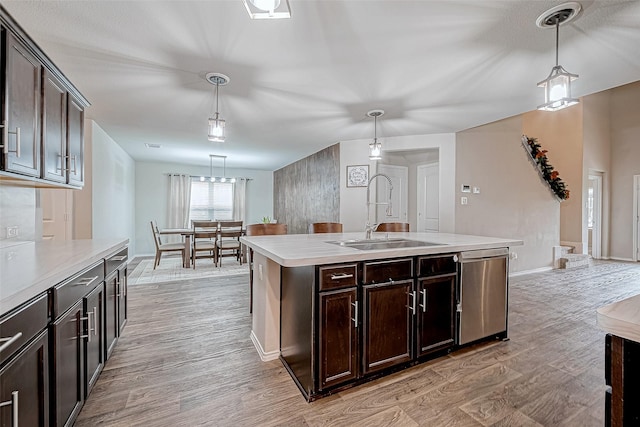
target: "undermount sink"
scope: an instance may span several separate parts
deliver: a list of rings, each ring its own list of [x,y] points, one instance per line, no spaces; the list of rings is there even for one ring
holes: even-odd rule
[[[326,242],[344,247],[348,247],[360,250],[390,249],[399,248],[406,248],[444,245],[440,243],[427,242],[404,239],[364,239],[360,240],[354,239],[355,240],[332,241]]]

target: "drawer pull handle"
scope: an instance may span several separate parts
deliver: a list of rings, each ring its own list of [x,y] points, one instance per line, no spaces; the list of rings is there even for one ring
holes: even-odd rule
[[[358,301],[356,301],[353,303],[350,304],[354,307],[354,317],[351,319],[354,323],[354,327],[358,328],[357,327],[358,311]]]
[[[18,415],[19,411],[18,410],[18,397],[19,391],[12,391],[12,396],[10,401],[0,402],[0,408],[6,406],[12,406],[12,427],[18,427],[19,418]]]
[[[127,255],[122,255],[124,256],[115,256],[109,259],[111,261],[123,261],[127,259]]]
[[[332,274],[331,277],[332,280],[340,280],[350,278],[354,277],[353,276],[353,274],[342,273],[340,274]]]
[[[0,338],[0,343],[4,343],[0,347],[0,352],[1,352],[7,348],[15,342],[22,337],[22,332],[19,332],[13,336],[9,338]]]
[[[80,285],[88,286],[94,282],[95,280],[99,278],[99,276],[93,276],[95,277],[88,278],[84,278],[78,281],[77,284]]]

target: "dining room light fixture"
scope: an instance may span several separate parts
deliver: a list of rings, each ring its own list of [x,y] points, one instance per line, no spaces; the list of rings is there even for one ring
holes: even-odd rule
[[[208,120],[208,140],[212,142],[224,142],[226,137],[225,134],[225,120],[221,119],[220,117],[218,105],[219,91],[219,87],[228,84],[230,79],[226,75],[214,72],[206,74],[205,78],[209,83],[215,86],[215,111]]]
[[[285,19],[291,17],[291,8],[288,0],[242,0],[251,19]]]
[[[234,177],[226,177],[226,160],[227,156],[210,154],[210,174],[208,177],[200,176],[200,181],[203,182],[207,180],[211,182],[219,182],[223,183],[227,182],[234,183],[238,180]],[[217,176],[217,177],[213,175],[213,158],[219,158],[223,159],[223,172],[222,176]]]
[[[374,137],[373,141],[369,145],[369,160],[381,160],[381,144],[377,138],[377,118],[385,114],[384,110],[379,109],[377,110],[371,110],[365,114],[369,117],[374,117]]]
[[[549,75],[546,79],[536,85],[544,89],[545,97],[545,103],[538,106],[538,110],[551,111],[556,111],[577,104],[579,100],[572,97],[571,90],[571,82],[578,78],[577,74],[570,73],[563,68],[559,63],[558,59],[559,43],[559,28],[561,24],[567,23],[575,19],[580,13],[582,9],[581,5],[576,2],[569,2],[554,7],[548,10],[539,16],[536,21],[536,25],[541,28],[555,28],[556,32],[556,62]]]

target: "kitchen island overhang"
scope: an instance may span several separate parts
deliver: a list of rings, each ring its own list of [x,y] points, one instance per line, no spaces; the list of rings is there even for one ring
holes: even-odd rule
[[[317,322],[323,320],[319,308],[325,296],[341,296],[340,290],[353,291],[342,302],[341,316],[348,310],[355,328],[362,328],[346,334],[359,336],[376,322],[367,315],[367,308],[379,298],[395,298],[381,285],[389,284],[398,289],[395,305],[413,311],[414,315],[427,305],[427,288],[433,280],[432,276],[418,279],[419,270],[431,268],[429,263],[423,265],[422,260],[435,259],[443,274],[431,273],[437,278],[453,277],[451,287],[457,286],[457,256],[460,252],[488,250],[503,248],[506,255],[509,247],[523,245],[522,240],[442,233],[375,233],[372,238],[380,241],[401,239],[428,243],[430,245],[364,250],[335,243],[363,241],[364,233],[350,233],[264,236],[243,237],[241,241],[253,251],[253,312],[251,338],[262,360],[282,359],[307,399],[311,400],[317,395],[319,368],[302,368],[303,373],[296,376],[291,371],[308,364],[316,366],[319,349],[299,349],[308,345],[303,342],[307,338],[313,346],[322,347]],[[368,354],[362,342],[376,335],[372,331],[367,337],[355,339],[353,344],[361,347],[354,363],[368,367],[361,370],[372,372],[389,364],[382,362],[384,351],[378,355]],[[332,266],[345,267],[346,270],[337,269],[333,278],[340,282],[342,277],[355,276],[329,292],[320,294],[318,268],[332,270]],[[415,328],[408,335],[418,335],[419,322],[409,319],[406,327]],[[408,348],[405,357],[408,361],[417,356],[417,349]],[[455,260],[455,267],[447,267],[441,263],[441,259]],[[360,356],[371,359],[371,363],[359,362]],[[327,388],[334,381],[328,377]],[[412,343],[409,347],[417,347],[419,343]],[[353,369],[349,367],[344,371],[350,373]],[[341,339],[342,335],[337,334],[335,339]],[[455,311],[455,304],[450,311]]]

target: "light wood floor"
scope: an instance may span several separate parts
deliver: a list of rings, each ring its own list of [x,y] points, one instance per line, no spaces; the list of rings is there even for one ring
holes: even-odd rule
[[[512,278],[510,284],[509,331],[510,341],[475,346],[312,403],[306,402],[279,361],[261,362],[250,340],[247,275],[133,286],[128,290],[130,321],[77,421],[76,426],[325,426],[604,426],[604,333],[595,326],[595,311],[599,306],[640,293],[640,263],[599,262],[588,269],[569,271],[554,271]]]

